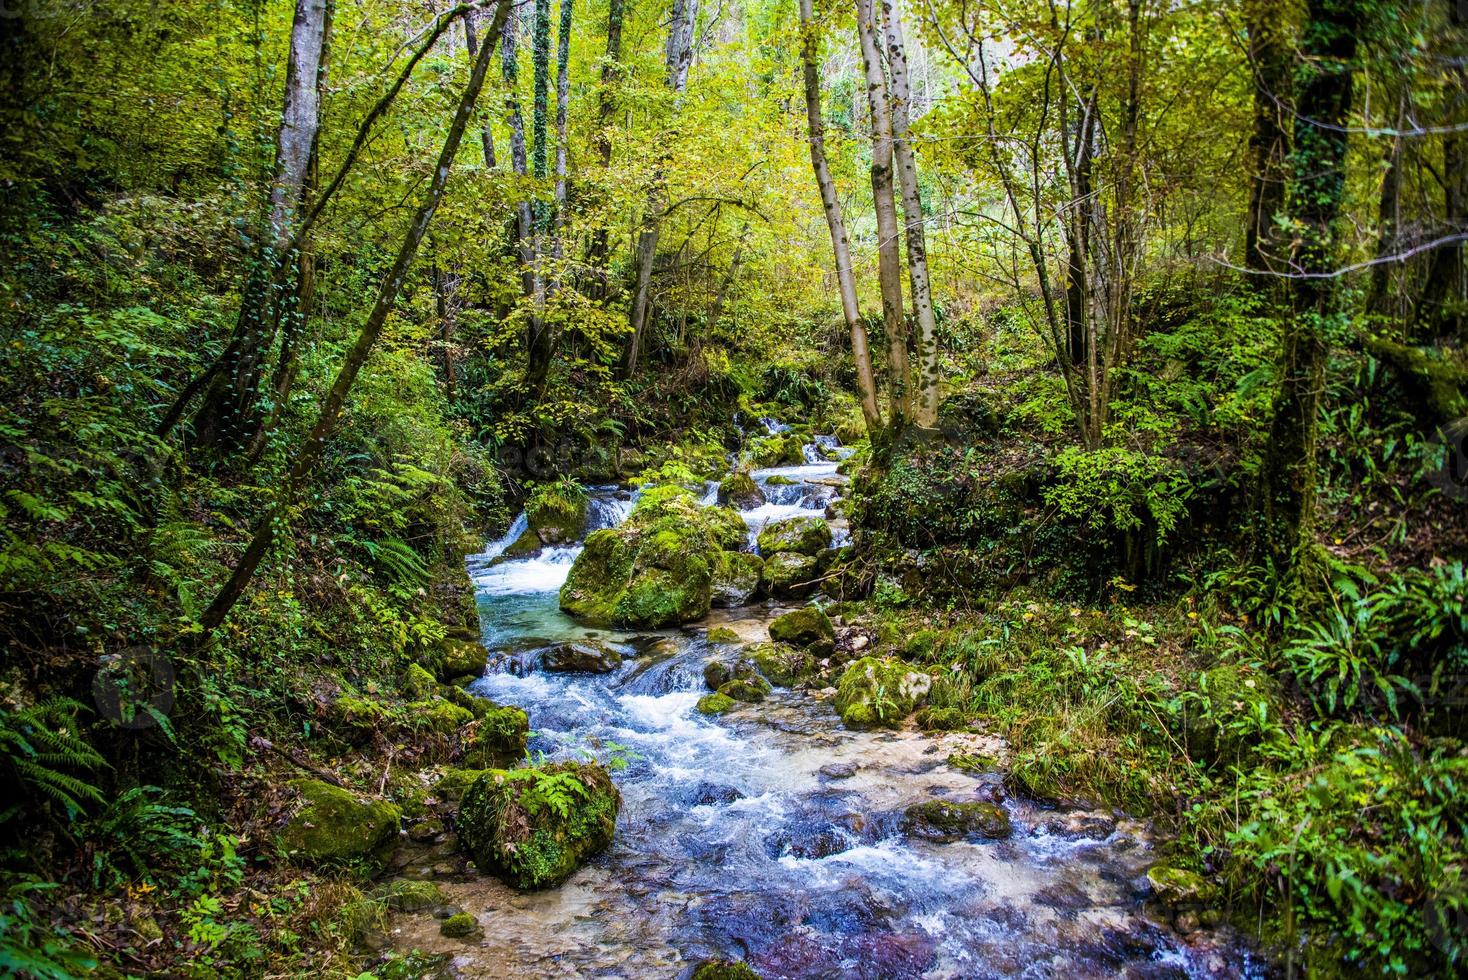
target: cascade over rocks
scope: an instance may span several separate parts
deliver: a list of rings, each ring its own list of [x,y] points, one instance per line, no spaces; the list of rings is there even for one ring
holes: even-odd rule
[[[732,473],[721,481],[718,487],[716,500],[720,505],[729,506],[742,510],[751,510],[766,503],[766,496],[759,486],[747,471],[739,470]]]
[[[722,567],[724,552],[740,549],[746,538],[746,525],[734,511],[721,507],[702,507],[691,492],[679,486],[665,486],[646,491],[623,526],[596,531],[588,536],[560,592],[561,609],[594,625],[651,628],[680,624],[705,617],[712,606],[716,570]]]

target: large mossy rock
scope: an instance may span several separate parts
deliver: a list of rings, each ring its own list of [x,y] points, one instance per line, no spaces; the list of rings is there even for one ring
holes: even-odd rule
[[[622,798],[606,770],[598,764],[566,762],[547,767],[489,771],[476,780],[463,797],[455,824],[461,841],[479,869],[495,874],[516,888],[526,890],[552,887],[564,881],[580,866],[611,843]]]
[[[529,726],[527,713],[518,707],[498,705],[481,698],[488,707],[481,710],[479,719],[464,738],[462,746],[462,760],[464,765],[478,769],[508,766],[524,758],[528,742]]]
[[[831,546],[832,536],[829,525],[823,517],[795,517],[770,523],[758,533],[758,545],[760,552],[767,557],[784,552],[793,552],[813,557]]]
[[[761,557],[749,552],[723,551],[716,557],[711,585],[711,605],[716,608],[733,608],[745,605],[757,597],[760,588],[764,563]]]
[[[803,598],[813,593],[819,585],[817,558],[794,552],[783,552],[767,558],[764,562],[761,584],[762,589],[770,595],[781,598]]]
[[[744,649],[743,654],[753,660],[762,675],[773,684],[783,687],[791,687],[807,679],[816,673],[818,666],[816,659],[807,651],[785,643],[772,642],[755,644]]]
[[[526,515],[529,526],[543,544],[550,545],[574,541],[579,538],[586,525],[588,506],[588,499],[584,492],[572,493],[563,491],[556,487],[540,487],[532,494],[526,505]]]
[[[1008,838],[1012,831],[1010,817],[1000,806],[985,802],[959,802],[943,800],[932,800],[910,806],[904,811],[903,822],[904,828],[909,834],[940,842],[951,842],[967,838],[998,839]]]
[[[828,656],[834,648],[834,626],[825,612],[817,606],[808,606],[780,615],[770,622],[769,631],[772,640],[809,650],[817,656]]]
[[[440,681],[446,681],[466,675],[481,676],[484,672],[488,660],[485,648],[478,642],[449,638],[442,640],[439,650],[428,665],[436,678]]]
[[[764,504],[766,500],[764,493],[747,471],[735,471],[720,482],[717,492],[717,500],[719,504],[742,510],[751,510]]]
[[[1248,716],[1278,720],[1281,707],[1281,697],[1277,683],[1264,672],[1230,664],[1215,667],[1199,675],[1196,686],[1199,697],[1189,702],[1185,722],[1186,743],[1189,753],[1195,760],[1220,764],[1237,764],[1251,750],[1257,740],[1236,727],[1232,731],[1227,723],[1230,719]],[[1257,730],[1258,726],[1248,726],[1248,731]]]
[[[290,783],[303,800],[303,806],[290,818],[280,836],[283,846],[296,859],[317,864],[339,864],[361,861],[380,863],[386,860],[398,836],[401,811],[395,804],[380,800],[363,800],[347,790],[318,780],[298,779]]]
[[[722,507],[701,507],[692,493],[682,487],[659,487],[645,492],[624,525],[590,534],[559,595],[563,611],[596,625],[654,629],[704,618],[711,607],[714,578],[725,551],[738,549],[745,542],[746,526],[737,513]]]
[[[865,657],[850,664],[838,682],[834,706],[847,728],[858,729],[878,727],[897,728],[918,707],[925,702],[934,682],[931,676],[899,660],[874,657]]]
[[[1150,867],[1146,873],[1147,880],[1158,900],[1171,907],[1185,907],[1206,904],[1216,900],[1217,890],[1207,879],[1193,871],[1168,865],[1158,864]]]
[[[786,432],[757,438],[751,441],[748,457],[756,467],[771,467],[803,464],[804,460],[802,438],[798,434]]]
[[[608,673],[621,666],[623,658],[620,652],[605,643],[591,639],[558,644],[540,652],[541,669],[550,672],[581,673]]]

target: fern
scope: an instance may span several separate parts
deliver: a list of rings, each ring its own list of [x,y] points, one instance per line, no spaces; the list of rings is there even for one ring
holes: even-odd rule
[[[164,791],[154,785],[130,788],[111,803],[103,813],[84,828],[85,835],[92,846],[93,888],[128,880],[129,874],[152,882],[158,871],[197,857],[201,845],[196,830],[198,819],[194,811],[186,807],[170,806],[161,801]]]
[[[97,969],[97,960],[68,943],[69,935],[39,922],[31,901],[32,894],[55,888],[56,884],[23,879],[7,888],[4,905],[0,905],[0,976],[28,976],[36,980],[70,980],[75,976]]]
[[[0,708],[0,756],[13,781],[22,789],[60,806],[71,821],[82,812],[86,804],[101,804],[101,792],[77,772],[92,772],[107,765],[103,757],[77,733],[77,715],[84,707],[72,699],[55,698],[12,713]],[[0,812],[0,823],[13,817],[22,807],[17,805]]]

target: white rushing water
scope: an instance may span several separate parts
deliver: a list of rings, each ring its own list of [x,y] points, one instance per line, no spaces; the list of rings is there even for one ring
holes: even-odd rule
[[[703,957],[743,957],[766,977],[1093,977],[1244,976],[1254,971],[1245,956],[1203,938],[1186,943],[1146,917],[1139,882],[1151,856],[1143,826],[1102,816],[1100,833],[1067,833],[1040,807],[1009,800],[1015,836],[1002,842],[938,844],[904,834],[900,817],[905,806],[932,798],[963,800],[993,789],[997,779],[947,766],[949,752],[982,750],[981,735],[847,732],[824,700],[778,689],[770,699],[712,721],[696,712],[705,663],[735,655],[735,647],[708,644],[701,628],[635,635],[583,627],[559,612],[556,593],[581,545],[548,548],[534,556],[504,561],[502,554],[525,528],[519,518],[510,533],[470,560],[492,667],[470,690],[528,710],[533,731],[531,752],[555,759],[614,754],[629,762],[616,776],[625,803],[612,848],[557,891],[515,896],[487,876],[449,884],[450,896],[478,917],[489,938],[481,947],[459,947],[436,935],[431,919],[403,917],[404,942],[454,953],[453,975],[482,977],[604,976],[669,978]],[[745,515],[754,532],[767,520],[821,513],[834,495],[835,461],[822,459],[754,473],[769,501]],[[608,675],[546,674],[533,669],[536,647],[590,636],[616,645],[628,659]],[[598,488],[592,496],[592,529],[625,520],[633,501],[616,488]],[[751,640],[764,638],[771,609],[760,607],[723,613],[719,621]],[[833,442],[815,443],[821,457],[835,454]],[[776,474],[795,484],[769,486]]]

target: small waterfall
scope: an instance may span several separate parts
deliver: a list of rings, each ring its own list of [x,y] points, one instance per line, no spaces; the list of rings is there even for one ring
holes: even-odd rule
[[[587,532],[619,526],[629,516],[641,491],[628,493],[615,487],[597,487],[592,489],[588,502]]]
[[[485,564],[499,556],[528,529],[528,518],[526,512],[522,510],[514,520],[505,534],[501,538],[489,543],[481,554],[470,558],[471,562],[475,564]]]
[[[764,426],[768,434],[773,435],[780,434],[789,431],[790,426],[772,418],[765,417],[760,419],[761,424]]]

